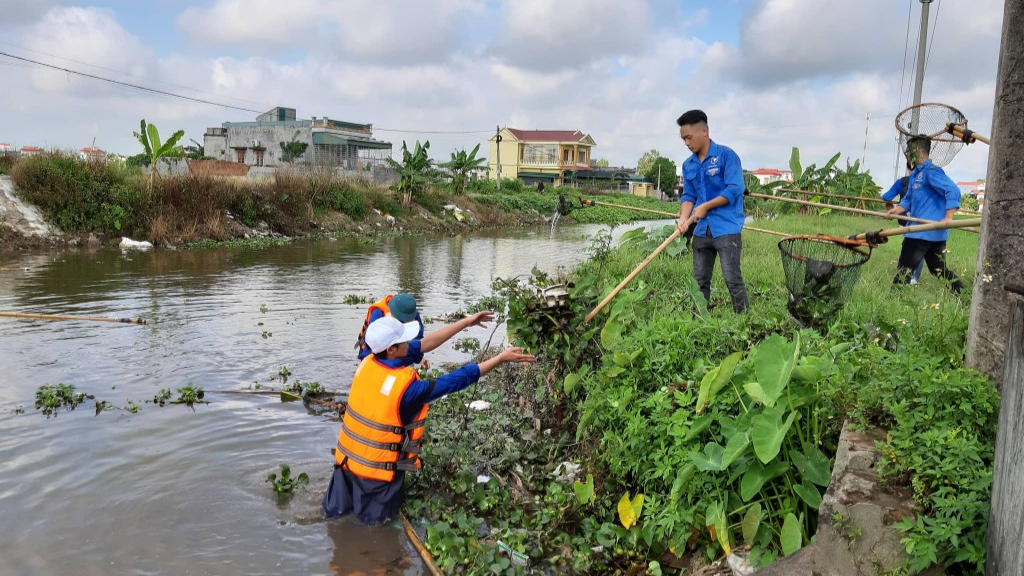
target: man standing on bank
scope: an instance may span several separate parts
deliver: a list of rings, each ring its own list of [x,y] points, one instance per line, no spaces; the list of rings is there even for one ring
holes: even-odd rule
[[[680,137],[692,155],[684,161],[682,168],[684,181],[678,225],[679,230],[685,233],[690,226],[695,224],[692,242],[694,279],[710,305],[711,281],[716,257],[720,257],[722,273],[729,291],[734,311],[740,313],[747,310],[748,299],[741,272],[741,233],[744,221],[743,198],[745,186],[740,159],[732,149],[714,142],[710,139],[706,114],[700,110],[690,110],[678,118]]]

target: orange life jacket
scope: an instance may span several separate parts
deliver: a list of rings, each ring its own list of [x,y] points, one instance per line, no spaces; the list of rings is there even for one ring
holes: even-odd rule
[[[365,345],[365,334],[370,322],[371,317],[374,310],[379,310],[385,316],[390,315],[390,310],[388,305],[394,295],[390,294],[369,306],[364,322],[355,345],[355,350],[360,351]]]
[[[370,356],[363,360],[355,374],[338,438],[335,462],[358,476],[373,480],[390,481],[394,479],[396,470],[415,471],[420,468],[421,439],[428,409],[426,404],[410,424],[402,424],[400,413],[401,400],[409,385],[417,379],[417,372],[409,367],[393,369]]]

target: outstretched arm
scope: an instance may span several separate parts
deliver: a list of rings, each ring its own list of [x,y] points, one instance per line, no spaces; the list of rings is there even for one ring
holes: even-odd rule
[[[421,351],[425,353],[435,350],[457,334],[463,330],[473,326],[484,326],[486,322],[494,321],[494,314],[490,311],[483,311],[453,323],[445,326],[423,337],[421,341]]]

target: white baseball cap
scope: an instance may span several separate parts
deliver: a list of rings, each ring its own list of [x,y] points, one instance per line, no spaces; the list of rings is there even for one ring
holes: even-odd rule
[[[378,319],[368,326],[364,338],[367,345],[375,355],[386,350],[391,346],[411,341],[418,335],[420,328],[419,322],[415,321],[404,323],[395,318],[386,316]]]

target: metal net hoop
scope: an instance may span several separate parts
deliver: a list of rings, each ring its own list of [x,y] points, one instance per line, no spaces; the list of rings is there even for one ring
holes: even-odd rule
[[[858,279],[862,265],[870,259],[870,249],[863,242],[823,235],[804,235],[784,238],[777,244],[780,250],[789,298],[789,311],[799,320],[813,324],[828,320],[838,312],[849,298]]]
[[[895,126],[899,134],[900,149],[905,155],[909,139],[916,136],[927,137],[932,143],[929,157],[936,166],[943,167],[949,164],[965,144],[963,139],[951,133],[949,129],[950,124],[966,128],[968,121],[962,112],[951,106],[940,103],[924,103],[904,109],[896,116]]]

